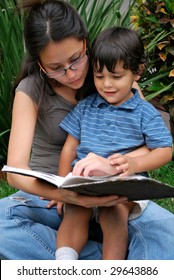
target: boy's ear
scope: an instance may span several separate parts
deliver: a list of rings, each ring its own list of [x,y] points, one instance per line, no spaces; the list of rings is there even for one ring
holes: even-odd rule
[[[145,64],[139,64],[139,68],[138,69],[137,74],[134,74],[134,80],[137,81],[140,79],[145,69]]]
[[[139,76],[143,76],[142,75],[145,69],[145,64],[139,64],[139,68],[137,74],[139,74]]]

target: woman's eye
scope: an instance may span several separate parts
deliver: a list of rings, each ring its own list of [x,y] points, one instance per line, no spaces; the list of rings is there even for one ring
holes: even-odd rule
[[[76,57],[78,58],[71,59],[70,63],[73,63],[79,60],[81,56]]]
[[[53,71],[59,71],[63,70],[63,68],[59,66],[55,68],[51,68],[51,71],[55,72]]]

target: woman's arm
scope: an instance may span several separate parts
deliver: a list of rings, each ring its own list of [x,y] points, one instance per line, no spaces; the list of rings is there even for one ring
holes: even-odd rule
[[[144,95],[143,95],[141,90],[137,82],[134,82],[133,84],[133,88],[137,89],[141,98],[145,100],[145,99]]]
[[[10,137],[9,142],[8,153],[7,164],[12,166],[24,168],[29,169],[28,165],[30,157],[31,149],[34,133],[37,117],[37,107],[29,96],[22,92],[17,92],[15,96],[14,101],[12,115],[12,123]],[[14,177],[9,174],[9,178]]]
[[[32,144],[36,122],[38,117],[37,106],[29,96],[22,92],[17,92],[15,96],[13,107],[12,118],[12,124],[9,142],[7,164],[10,166],[18,167],[20,168],[29,169],[29,163],[31,151]],[[43,196],[48,199],[53,199],[56,188],[49,184],[43,182],[34,178],[13,174],[7,173],[7,179],[9,184],[14,187],[23,191],[40,196]]]
[[[22,92],[17,92],[15,96],[13,107],[12,118],[12,123],[10,137],[9,142],[7,164],[10,166],[18,167],[20,168],[29,169],[29,163],[34,132],[37,118],[37,106],[29,96]],[[44,184],[40,181],[36,179],[18,175],[7,173],[7,179],[9,184],[14,187],[20,189],[29,193],[36,194],[42,196],[48,197],[47,194],[50,189],[54,189],[53,186]]]

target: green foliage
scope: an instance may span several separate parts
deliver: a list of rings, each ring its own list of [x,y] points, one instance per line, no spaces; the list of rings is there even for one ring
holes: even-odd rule
[[[144,73],[143,78],[140,82],[144,94],[147,100],[151,100],[153,98],[157,96],[161,103],[165,105],[169,111],[169,104],[174,102],[174,90],[173,92],[174,84],[174,16],[174,1],[164,0],[166,1],[158,0],[137,0],[135,5],[132,11],[132,20],[133,26],[139,33],[142,37],[145,44],[148,60],[147,62],[148,66],[147,71]]]
[[[8,141],[11,124],[11,106],[10,108],[11,100],[11,95],[12,85],[15,78],[18,72],[24,50],[22,34],[22,20],[20,16],[15,9],[15,0],[5,0],[0,2],[0,32],[1,36],[0,45],[0,98],[0,158],[1,162],[5,162],[6,160]]]
[[[171,161],[166,165],[156,170],[150,172],[150,176],[153,178],[162,182],[170,185],[174,187],[174,175],[173,177],[174,171],[174,161]],[[174,215],[174,198],[165,198],[167,199],[163,199],[155,200],[156,204],[157,203],[161,206],[172,212]]]
[[[91,42],[93,41],[97,34],[108,27],[115,25],[120,26],[126,26],[130,25],[130,11],[135,2],[135,0],[131,1],[129,5],[128,6],[128,10],[123,13],[121,7],[122,9],[123,1],[121,0],[78,0],[80,1],[74,0],[69,0],[68,2],[77,9],[87,27],[89,34]]]
[[[150,172],[150,176],[157,180],[161,181],[162,182],[170,185],[174,187],[174,175],[173,177],[174,171],[174,161],[172,161],[170,162],[164,166],[160,168]]]
[[[16,189],[10,186],[9,185],[4,179],[0,179],[0,198],[6,197],[16,192]]]

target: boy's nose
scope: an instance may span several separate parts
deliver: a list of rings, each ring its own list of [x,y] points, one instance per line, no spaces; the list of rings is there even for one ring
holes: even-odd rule
[[[110,79],[105,79],[104,82],[104,86],[107,87],[112,87],[112,83]]]

